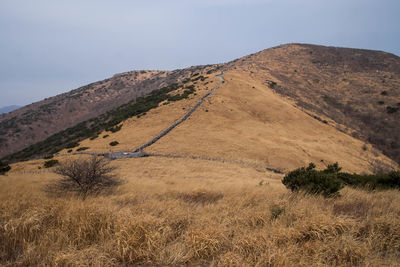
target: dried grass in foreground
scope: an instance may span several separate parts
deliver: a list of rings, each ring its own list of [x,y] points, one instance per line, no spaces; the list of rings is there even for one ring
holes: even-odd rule
[[[7,266],[55,265],[60,266],[86,266],[153,265],[200,265],[265,266],[328,266],[332,265],[349,266],[395,266],[400,264],[400,193],[396,191],[368,192],[345,188],[340,198],[332,199],[288,193],[282,186],[270,185],[205,186],[198,189],[166,189],[163,184],[143,184],[139,190],[136,183],[125,183],[114,196],[87,197],[85,201],[75,198],[49,198],[35,184],[24,181],[9,183],[5,178],[0,181],[0,265]]]

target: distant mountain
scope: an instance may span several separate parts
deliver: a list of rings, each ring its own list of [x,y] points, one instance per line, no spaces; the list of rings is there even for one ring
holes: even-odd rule
[[[17,109],[21,107],[22,106],[14,105],[10,105],[12,106],[8,106],[0,108],[0,114],[2,114],[10,112]]]

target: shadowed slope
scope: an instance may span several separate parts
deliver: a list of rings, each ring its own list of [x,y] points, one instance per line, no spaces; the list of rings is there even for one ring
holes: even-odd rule
[[[228,64],[229,68],[250,74],[255,79],[267,85],[280,94],[296,101],[297,105],[322,117],[327,117],[338,123],[338,129],[348,133],[355,137],[372,144],[400,164],[400,100],[400,58],[392,54],[378,51],[296,44],[290,44],[269,49],[237,60]]]

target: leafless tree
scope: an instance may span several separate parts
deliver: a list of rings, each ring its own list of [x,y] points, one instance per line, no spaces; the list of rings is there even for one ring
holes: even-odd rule
[[[112,174],[116,168],[109,165],[109,161],[104,158],[96,156],[93,156],[88,159],[83,159],[71,160],[61,164],[53,172],[63,177],[48,187],[48,191],[60,193],[67,192],[73,192],[84,198],[85,198],[89,195],[96,195],[100,193],[113,188],[122,183],[116,175]]]

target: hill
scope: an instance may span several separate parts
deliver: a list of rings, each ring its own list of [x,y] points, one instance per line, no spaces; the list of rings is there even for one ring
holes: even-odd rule
[[[205,66],[197,66],[199,67],[188,68],[184,70],[166,71],[132,71],[115,75],[113,77],[78,88],[69,92],[45,99],[41,101],[28,105],[7,114],[0,114],[0,157],[19,151],[31,145],[44,140],[50,136],[89,119],[96,117],[131,101],[135,101],[139,97],[144,96],[153,91],[175,83],[184,79],[191,74]]]
[[[237,124],[243,124],[250,119],[243,116],[258,102],[257,110],[252,110],[253,114],[269,114],[256,116],[276,117],[275,121],[281,121],[287,129],[295,125],[288,116],[282,117],[282,110],[261,110],[268,106],[266,100],[273,104],[278,103],[282,98],[270,102],[271,97],[262,96],[272,91],[284,97],[284,101],[298,111],[286,111],[292,114],[299,112],[333,128],[362,141],[362,150],[356,153],[379,154],[379,150],[399,163],[399,126],[397,122],[399,117],[400,93],[398,89],[400,82],[400,61],[398,57],[384,52],[365,50],[297,44],[289,44],[265,50],[219,66],[218,69],[234,74],[232,82],[228,81],[232,87],[247,86],[256,90],[240,91],[230,90],[234,99],[214,105],[215,108],[226,108],[229,102],[243,103],[244,99],[250,104],[237,111],[239,116],[231,119]],[[127,103],[135,103],[137,97],[169,85],[187,80],[197,73],[215,73],[215,66],[210,65],[207,69],[203,66],[169,72],[128,72],[103,81],[92,84],[59,96],[36,103],[1,117],[0,122],[1,138],[1,155],[6,155],[26,146],[30,153],[22,153],[28,156],[34,154],[45,155],[57,151],[27,147],[39,140],[46,144],[75,143],[91,136],[83,135],[50,142],[45,139],[55,133],[63,135],[78,131],[74,128],[67,128],[89,120]],[[146,124],[147,132],[154,132],[162,130],[157,125],[158,118],[153,118]],[[165,122],[178,119],[170,114],[171,108],[159,113],[168,117]],[[131,136],[144,130],[139,127],[133,131],[129,130]],[[222,141],[231,146],[235,143],[228,142],[229,133]],[[227,147],[228,150],[241,151],[241,147]],[[271,132],[267,135],[271,140],[278,137]],[[199,95],[209,87],[199,87]],[[101,129],[95,128],[97,132],[89,133],[96,137]],[[214,131],[223,130],[219,124]],[[96,123],[106,119],[100,116]],[[297,141],[293,135],[289,140]],[[257,118],[258,122],[267,118]]]
[[[337,129],[373,145],[400,164],[400,126],[398,122],[400,118],[400,58],[392,54],[378,51],[296,44],[289,44],[265,50],[261,52],[238,60],[230,64],[229,68],[237,68],[246,73],[250,73],[252,77],[268,85],[276,92],[295,101],[298,107],[319,117],[325,117],[334,121],[337,125]]]

